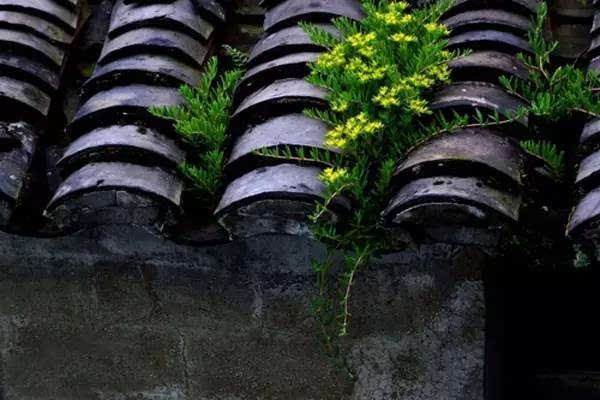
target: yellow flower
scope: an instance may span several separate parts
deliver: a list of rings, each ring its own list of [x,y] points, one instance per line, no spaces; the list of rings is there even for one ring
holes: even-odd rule
[[[395,42],[402,43],[406,43],[415,42],[417,41],[417,37],[413,35],[408,35],[401,32],[399,32],[390,36],[390,39]]]
[[[338,148],[342,149],[346,147],[348,140],[341,137],[335,137],[332,135],[328,135],[328,136],[324,142],[325,145],[329,147]]]
[[[357,74],[359,82],[364,83],[371,81],[383,79],[389,67],[383,66],[377,66],[373,65],[362,71]]]
[[[385,108],[389,108],[393,106],[397,106],[400,105],[400,100],[396,97],[400,92],[406,88],[406,85],[397,85],[391,88],[387,86],[382,86],[379,90],[377,95],[373,97],[373,102],[380,105]]]
[[[421,74],[417,74],[408,78],[407,81],[415,87],[420,88],[428,88],[434,85],[435,81],[429,77],[426,76]]]
[[[450,77],[450,70],[447,64],[441,64],[432,67],[427,70],[427,75],[431,78],[435,79],[441,82],[445,82],[449,81]]]
[[[369,58],[375,55],[375,48],[372,46],[364,46],[358,50],[359,54],[360,54],[365,57]]]
[[[363,70],[367,68],[367,66],[361,59],[357,57],[353,57],[350,61],[345,67],[347,71],[353,72],[357,72]]]
[[[449,30],[448,29],[445,25],[432,22],[430,23],[425,24],[425,28],[428,32],[441,34],[445,36],[449,34]]]
[[[395,26],[404,25],[414,21],[413,15],[409,14],[403,15],[399,12],[392,10],[388,11],[390,12],[384,13],[379,12],[375,13],[375,18],[381,20],[385,24],[389,26]]]
[[[347,42],[352,46],[356,48],[360,48],[367,45],[371,42],[376,39],[376,34],[375,32],[371,32],[367,34],[359,33],[352,35],[347,38]]]
[[[343,112],[348,110],[349,106],[348,102],[344,100],[333,100],[331,103],[331,109],[336,112]]]
[[[405,15],[400,19],[400,24],[407,24],[413,21],[414,19],[413,15],[409,14]]]
[[[399,1],[401,2],[397,2],[390,4],[389,9],[389,10],[393,12],[400,13],[407,9],[410,6],[408,2],[404,1]]]
[[[321,181],[327,184],[334,184],[344,179],[348,176],[348,171],[344,168],[336,168],[338,169],[331,168],[327,168],[320,174]]]
[[[361,112],[353,118],[350,120],[354,122],[366,123],[368,119],[365,113],[363,112]]]
[[[387,25],[397,25],[400,23],[400,19],[398,15],[395,13],[381,13],[375,16],[382,20]]]
[[[360,113],[357,115],[350,118],[343,123],[334,127],[334,128],[327,133],[325,140],[325,145],[335,147],[344,148],[350,141],[354,141],[360,136],[364,134],[372,134],[384,128],[384,124],[379,121],[371,121],[365,113]]]
[[[350,72],[356,75],[360,83],[363,83],[384,78],[390,66],[380,66],[374,62],[370,64],[366,64],[363,60],[357,57],[353,57],[346,65],[345,69]]]
[[[449,59],[452,55],[453,54],[449,51],[447,50],[443,50],[440,52],[440,56],[444,59]]]
[[[426,31],[430,32],[434,32],[438,30],[438,24],[433,22],[423,25],[425,26]]]
[[[371,134],[376,132],[384,128],[384,124],[379,121],[373,121],[375,122],[371,122],[365,125],[364,130],[367,133]]]
[[[409,109],[414,112],[418,115],[425,114],[431,114],[431,110],[427,107],[427,103],[425,100],[421,99],[414,99],[409,102]]]
[[[324,143],[326,146],[338,148],[343,148],[347,145],[347,140],[348,139],[344,138],[343,125],[338,125],[333,129],[329,131],[326,135]]]
[[[344,49],[342,45],[338,44],[332,49],[328,52],[321,55],[316,61],[316,66],[322,68],[326,69],[330,69],[338,67],[346,63],[346,60],[344,56]]]

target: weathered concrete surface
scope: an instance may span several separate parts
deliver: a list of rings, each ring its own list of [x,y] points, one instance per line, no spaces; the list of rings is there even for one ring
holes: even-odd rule
[[[429,320],[419,321],[424,325],[415,331],[396,332],[391,335],[375,333],[359,341],[353,347],[352,359],[358,370],[358,381],[352,399],[393,399],[420,400],[440,398],[457,399],[481,399],[483,394],[483,355],[484,332],[483,315],[484,303],[481,282],[465,282],[458,286],[449,301],[438,304],[439,309],[433,312]],[[422,291],[434,291],[435,281],[427,274],[412,276],[410,274],[403,279],[418,287],[408,287],[409,292]]]
[[[311,257],[322,254],[322,248],[309,240],[283,236],[268,236],[203,248],[176,245],[146,233],[120,227],[114,231],[96,231],[63,238],[39,239],[0,234],[0,398],[4,400],[159,400],[350,399],[354,400],[415,399],[482,400],[483,394],[484,302],[480,271],[488,258],[481,251],[449,245],[432,245],[385,256],[364,271],[354,290],[350,336],[343,346],[358,379],[351,381],[325,356],[315,336],[307,302],[314,293],[313,280],[308,268]]]
[[[481,271],[488,257],[478,250],[447,245],[435,245],[428,247],[422,247],[413,252],[391,255],[381,260],[362,276],[367,281],[354,304],[355,337],[351,346],[351,361],[358,378],[354,386],[352,399],[391,399],[414,400],[437,399],[483,399],[484,329],[485,305]]]

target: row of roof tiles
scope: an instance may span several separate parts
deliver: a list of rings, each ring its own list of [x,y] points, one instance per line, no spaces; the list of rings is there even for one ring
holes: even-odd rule
[[[597,223],[600,216],[600,184],[598,180],[600,173],[600,119],[596,118],[586,122],[579,138],[579,166],[575,181],[577,196],[577,204],[571,215],[567,229],[568,233],[575,233],[584,236],[595,236]],[[593,24],[590,33],[592,40],[588,52],[590,60],[589,69],[600,72],[600,9],[595,10]],[[597,1],[593,4],[598,8],[600,5]]]
[[[67,148],[58,165],[65,179],[48,205],[47,215],[61,226],[90,226],[109,223],[149,224],[174,218],[173,210],[180,207],[183,188],[182,178],[176,173],[176,167],[186,156],[170,125],[149,115],[147,110],[150,106],[175,105],[183,103],[177,88],[182,84],[196,85],[200,78],[200,71],[213,46],[213,37],[218,26],[224,25],[225,12],[217,3],[206,1],[177,0],[169,2],[129,2],[118,0],[114,7],[106,39],[93,74],[82,86],[82,104],[67,129],[68,136],[75,139]]]
[[[168,124],[147,114],[148,106],[181,104],[177,87],[183,83],[194,85],[200,77],[201,67],[214,45],[214,34],[224,27],[226,14],[222,6],[211,0],[136,1],[117,0],[106,39],[94,73],[83,87],[82,104],[67,130],[73,140],[59,162],[64,180],[49,203],[46,215],[63,228],[78,228],[114,223],[121,224],[162,225],[178,220],[184,184],[175,167],[185,158],[186,151]],[[264,23],[265,37],[251,50],[249,68],[238,89],[232,121],[233,146],[227,167],[228,185],[215,214],[234,238],[265,233],[307,234],[307,217],[324,189],[318,178],[320,167],[277,162],[258,156],[254,150],[284,145],[338,152],[322,145],[327,126],[300,114],[308,106],[325,107],[325,92],[303,81],[309,63],[323,50],[313,44],[296,22],[307,19],[335,32],[329,20],[337,15],[359,20],[364,15],[357,0],[304,1],[300,0],[263,1],[267,10]],[[440,224],[493,226],[511,222],[520,223],[528,210],[553,207],[540,193],[555,185],[540,160],[521,151],[517,141],[528,136],[528,121],[518,121],[501,130],[478,128],[436,138],[412,151],[399,165],[394,181],[395,193],[383,215],[388,226],[416,225],[433,233]],[[66,49],[77,29],[77,0],[40,1],[36,7],[18,0],[0,0],[0,14],[15,34],[3,36],[25,50],[12,63],[0,61],[0,67],[7,71],[5,87],[13,88],[16,81],[25,93],[29,86],[42,93],[34,104],[13,94],[17,119],[8,128],[11,138],[19,137],[20,145],[0,157],[0,189],[6,195],[13,193],[1,212],[7,220],[35,150],[35,139],[43,129],[44,112],[60,79]],[[527,33],[537,2],[533,0],[493,1],[458,0],[443,21],[453,29],[448,46],[457,49],[474,49],[473,54],[452,63],[454,83],[436,93],[430,107],[444,112],[480,110],[508,115],[524,103],[502,89],[497,80],[500,74],[526,78],[526,71],[516,58],[517,52],[529,52]],[[341,198],[334,209],[342,215],[351,206]],[[18,175],[2,163],[5,158],[10,165],[19,165]],[[38,66],[59,76],[31,71]],[[1,13],[16,13],[21,17],[3,17]],[[39,17],[45,24],[34,23]]]
[[[0,155],[0,191],[2,195],[0,203],[0,219],[3,225],[8,224],[15,206],[23,196],[26,188],[27,176],[41,137],[44,132],[52,100],[57,96],[69,48],[72,43],[79,23],[79,3],[75,0],[1,0],[0,5],[0,42],[2,46],[0,53],[0,103],[2,107],[2,123],[0,127],[3,143]]]

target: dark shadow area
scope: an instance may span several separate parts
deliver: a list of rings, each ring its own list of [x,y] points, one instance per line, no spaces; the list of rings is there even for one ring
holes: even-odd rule
[[[598,342],[600,327],[596,322],[596,307],[600,302],[600,292],[598,288],[600,272],[589,268],[558,271],[522,271],[518,275],[510,274],[489,274],[486,289],[487,316],[486,369],[486,400],[517,399],[542,400],[589,400],[600,399],[600,349]]]

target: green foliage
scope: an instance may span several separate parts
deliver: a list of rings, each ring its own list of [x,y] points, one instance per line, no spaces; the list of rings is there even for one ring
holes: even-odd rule
[[[530,118],[544,128],[555,122],[572,118],[577,114],[594,117],[600,116],[600,105],[596,93],[600,83],[600,76],[596,71],[592,70],[585,72],[572,65],[566,65],[552,68],[551,57],[553,53],[558,47],[558,42],[546,40],[544,36],[544,26],[548,11],[547,2],[540,2],[528,38],[534,55],[518,54],[518,59],[528,69],[528,81],[511,77],[501,77],[500,82],[509,93],[522,97],[529,105],[517,112]],[[522,147],[528,152],[542,158],[553,170],[557,178],[561,179],[564,174],[564,153],[555,146],[546,141],[539,140],[522,142]],[[544,136],[544,130],[533,132],[540,136]]]
[[[229,45],[223,45],[224,50],[227,55],[232,61],[235,68],[240,69],[244,69],[248,62],[249,58],[245,53]]]
[[[555,144],[549,142],[544,140],[528,140],[520,142],[522,149],[531,154],[540,158],[546,162],[551,169],[555,178],[560,178],[564,172],[564,151],[560,151]]]
[[[320,327],[319,337],[330,355],[339,355],[338,338],[347,335],[349,326],[351,290],[358,273],[378,251],[390,247],[389,239],[380,223],[380,213],[390,195],[390,184],[397,162],[403,159],[409,149],[434,135],[469,124],[469,118],[456,114],[452,117],[446,117],[429,109],[426,94],[437,86],[449,82],[449,61],[463,55],[446,50],[448,29],[437,21],[452,4],[451,0],[442,0],[421,9],[411,9],[407,2],[364,0],[366,16],[360,23],[342,17],[333,22],[340,35],[335,35],[309,23],[301,25],[313,41],[327,49],[310,67],[308,82],[328,89],[329,110],[306,110],[306,115],[327,122],[332,127],[326,136],[325,145],[342,151],[343,157],[316,160],[327,166],[320,178],[326,187],[325,200],[318,204],[312,217],[314,236],[328,245],[329,255],[324,261],[312,263],[321,295],[313,302],[314,315]],[[352,212],[337,225],[330,217],[330,205],[339,196],[346,196],[353,204]],[[347,251],[339,281],[331,282],[333,253],[337,250]],[[286,157],[285,151],[278,150],[275,154]],[[481,124],[489,120],[482,116]],[[495,115],[497,122],[501,122],[500,116]]]
[[[589,268],[592,264],[589,256],[583,251],[582,246],[578,245],[574,245],[574,252],[573,267],[576,268]]]
[[[152,107],[148,110],[153,115],[173,121],[175,129],[183,141],[187,143],[194,150],[189,156],[189,160],[182,163],[179,168],[182,174],[187,177],[194,187],[198,199],[207,203],[212,206],[217,199],[222,187],[222,181],[225,157],[224,150],[229,120],[229,115],[235,89],[243,74],[243,69],[235,69],[219,73],[217,57],[212,57],[207,63],[205,70],[199,83],[195,88],[186,85],[180,86],[180,92],[186,103],[180,106]]]
[[[554,122],[563,119],[572,117],[574,113],[579,112],[595,116],[600,113],[600,105],[593,90],[600,82],[600,78],[597,72],[592,70],[585,72],[572,65],[560,66],[552,70],[551,56],[558,46],[558,41],[547,41],[544,37],[544,26],[547,14],[547,7],[546,2],[542,2],[538,5],[536,17],[533,22],[533,29],[528,33],[529,43],[534,55],[519,54],[518,58],[529,71],[529,80],[524,80],[513,78],[502,77],[501,82],[508,91],[521,97],[529,103],[528,110],[530,114],[544,121]]]
[[[254,154],[268,159],[292,161],[296,161],[300,164],[304,163],[311,164],[315,163],[327,166],[332,166],[339,165],[343,162],[341,154],[336,154],[330,151],[313,148],[308,149],[301,147],[282,146],[282,147],[267,148],[255,150]]]

